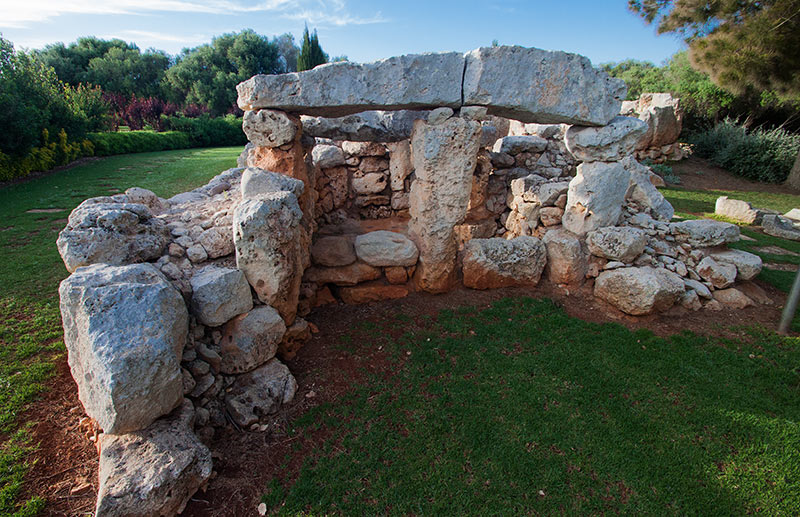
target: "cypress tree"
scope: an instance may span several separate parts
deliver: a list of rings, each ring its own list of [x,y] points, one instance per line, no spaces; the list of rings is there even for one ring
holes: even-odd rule
[[[311,35],[306,24],[303,36],[303,40],[300,53],[297,59],[297,71],[309,70],[318,65],[323,64],[328,62],[328,57],[319,44],[319,40],[316,28]]]

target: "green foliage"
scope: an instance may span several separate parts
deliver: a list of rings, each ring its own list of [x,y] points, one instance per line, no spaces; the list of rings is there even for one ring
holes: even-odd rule
[[[6,181],[26,176],[35,171],[46,171],[58,166],[65,165],[79,158],[94,155],[94,145],[88,140],[77,142],[69,141],[66,133],[63,129],[58,132],[56,141],[51,142],[49,138],[49,132],[44,128],[42,138],[43,146],[31,148],[25,156],[8,155],[0,152],[0,181]]]
[[[310,35],[307,25],[304,31],[303,40],[299,55],[297,59],[297,71],[303,71],[312,69],[317,66],[328,62],[328,55],[322,49],[319,43],[318,35],[316,30]]]
[[[220,115],[234,111],[236,107],[236,86],[241,82],[257,74],[273,74],[285,72],[285,61],[280,59],[278,44],[271,43],[268,38],[248,29],[238,33],[230,33],[214,38],[210,44],[202,45],[193,49],[185,49],[171,68],[166,72],[166,83],[174,99],[181,99],[186,103],[196,103],[207,107],[213,115]]]
[[[200,117],[192,118],[178,116],[162,117],[163,124],[166,129],[182,132],[188,134],[194,147],[226,146],[243,145],[247,144],[247,138],[242,129],[242,118],[238,118],[232,115],[227,115],[223,117],[213,118],[206,115]]]
[[[688,141],[694,145],[694,152],[699,156],[705,158],[735,174],[754,180],[772,183],[781,183],[786,179],[800,150],[800,136],[781,129],[768,130],[760,128],[750,130],[728,119],[705,131],[691,134]]]
[[[149,50],[142,53],[137,46],[118,39],[104,40],[94,37],[84,37],[67,46],[62,43],[50,44],[36,54],[46,65],[54,68],[59,79],[70,85],[88,84],[101,86],[103,91],[117,93],[129,96],[163,96],[162,83],[165,72],[171,63],[169,57],[163,51]]]
[[[139,131],[92,133],[87,137],[94,146],[96,156],[104,156],[181,149],[193,147],[193,143],[189,134],[176,131],[158,132],[144,130]]]

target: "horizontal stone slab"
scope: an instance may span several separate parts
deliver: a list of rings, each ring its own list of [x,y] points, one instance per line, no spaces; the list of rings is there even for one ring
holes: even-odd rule
[[[237,86],[239,107],[244,110],[254,110],[267,108],[324,117],[338,117],[370,110],[397,110],[447,106],[457,108],[461,106],[461,85],[464,68],[464,56],[459,53],[405,55],[365,64],[345,62],[329,63],[304,72],[275,75],[257,75]]]
[[[304,134],[314,137],[338,140],[365,142],[396,142],[410,138],[414,121],[419,119],[427,120],[428,112],[403,110],[393,111],[376,111],[372,110],[337,118],[315,117],[303,115],[301,119]]]
[[[626,94],[626,86],[622,80],[609,77],[606,73],[592,67],[588,58],[575,54],[514,46],[480,48],[467,53],[463,85],[463,101],[465,105],[476,105],[487,106],[490,114],[530,123],[550,124],[563,123],[589,126],[606,125],[619,113],[622,101]]]
[[[491,114],[531,123],[555,124],[560,123],[594,126],[605,125],[618,114],[626,89],[624,82],[594,68],[587,58],[575,54],[520,47],[487,47],[464,53],[437,53],[400,56],[365,64],[342,62],[326,64],[304,72],[275,75],[257,75],[237,85],[239,107],[245,111],[271,109],[318,117],[337,118],[372,110],[391,111],[433,109],[441,107],[482,106]],[[363,121],[354,121],[353,133],[364,133],[363,139],[371,138],[372,126],[382,124],[371,115]],[[326,137],[323,123],[312,124],[318,136]],[[390,141],[385,135],[381,140]]]

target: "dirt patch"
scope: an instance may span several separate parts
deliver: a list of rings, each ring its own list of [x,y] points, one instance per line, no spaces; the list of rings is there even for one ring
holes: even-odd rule
[[[527,296],[552,299],[571,316],[594,322],[616,322],[633,329],[648,328],[663,337],[687,330],[715,336],[741,337],[733,326],[759,323],[772,329],[777,326],[784,295],[770,286],[760,284],[776,303],[772,306],[759,306],[737,311],[711,311],[689,312],[674,309],[671,313],[636,318],[624,314],[592,296],[590,284],[573,291],[544,283],[535,289],[511,288],[488,291],[460,289],[441,295],[414,292],[407,298],[359,306],[331,305],[316,309],[307,319],[320,329],[287,365],[297,379],[299,387],[293,402],[271,418],[267,432],[239,432],[233,429],[219,430],[210,446],[214,459],[215,476],[206,491],[195,494],[183,515],[208,516],[255,515],[259,499],[289,457],[290,480],[296,478],[305,459],[315,454],[331,434],[324,426],[308,434],[290,436],[287,432],[292,422],[315,406],[338,399],[369,374],[390,377],[397,368],[384,349],[373,342],[343,343],[342,336],[353,335],[353,329],[374,326],[374,332],[400,336],[409,326],[394,316],[402,314],[424,328],[440,310],[469,306],[485,307],[503,297]],[[93,508],[97,484],[97,452],[78,424],[83,415],[65,359],[58,361],[58,375],[43,398],[32,406],[23,418],[39,422],[34,429],[34,440],[41,444],[34,456],[36,462],[26,476],[25,496],[39,495],[47,499],[46,516],[78,515]],[[90,486],[80,494],[70,495],[70,491],[88,482]]]
[[[769,245],[768,246],[755,247],[754,250],[762,253],[778,255],[798,256],[799,254],[785,249],[778,246]]]
[[[733,174],[724,169],[716,166],[704,159],[692,156],[685,160],[669,164],[675,173],[680,176],[682,183],[678,186],[691,190],[751,191],[784,194],[791,194],[800,195],[800,191],[783,184],[773,184],[751,181]]]
[[[779,263],[763,263],[763,267],[767,269],[779,271],[787,271],[794,272],[798,270],[798,266],[793,264]]]
[[[61,212],[66,211],[66,209],[54,208],[48,208],[46,209],[31,209],[26,211],[26,213],[57,213]]]

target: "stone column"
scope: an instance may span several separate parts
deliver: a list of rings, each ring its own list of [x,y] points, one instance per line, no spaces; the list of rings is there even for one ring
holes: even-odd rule
[[[565,141],[568,149],[575,158],[583,162],[578,167],[576,176],[570,183],[567,196],[567,202],[562,220],[563,227],[577,235],[583,235],[598,228],[616,225],[620,217],[630,183],[630,173],[620,161],[632,153],[638,141],[647,130],[647,123],[632,117],[616,117],[607,126],[595,127],[571,126],[565,135]]]
[[[454,227],[464,221],[469,205],[473,173],[475,169],[480,145],[481,127],[479,122],[457,117],[432,117],[434,124],[418,119],[414,124],[411,140],[413,162],[416,176],[410,191],[410,232],[420,251],[419,263],[415,275],[415,282],[420,289],[430,292],[445,292],[456,282],[457,244]]]

